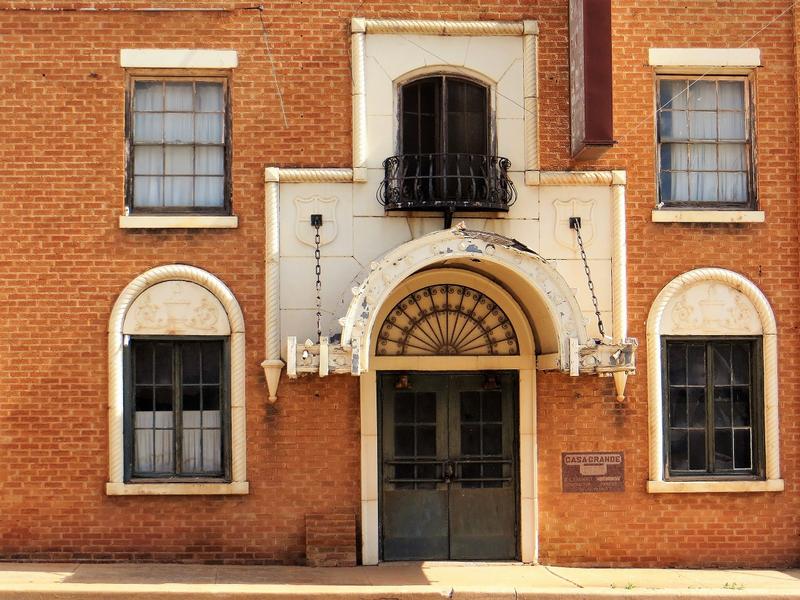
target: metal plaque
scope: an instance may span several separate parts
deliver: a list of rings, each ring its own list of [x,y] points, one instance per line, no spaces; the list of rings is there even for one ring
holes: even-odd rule
[[[562,492],[624,492],[624,452],[563,452],[562,457]]]

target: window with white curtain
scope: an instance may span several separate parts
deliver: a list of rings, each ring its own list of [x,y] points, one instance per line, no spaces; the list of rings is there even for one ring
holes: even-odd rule
[[[129,147],[128,210],[133,213],[161,212],[184,213],[192,212],[225,214],[229,212],[229,186],[227,174],[229,163],[227,92],[227,81],[222,78],[171,78],[167,79],[133,78],[131,85],[129,116]]]
[[[129,391],[127,395],[126,462],[127,479],[148,478],[229,478],[228,435],[229,427],[226,338],[195,338],[185,339],[160,336],[147,338],[133,337],[130,341],[127,360]]]
[[[744,77],[700,77],[659,77],[657,84],[657,109],[659,183],[659,200],[665,206],[669,207],[755,209],[755,191],[752,152],[752,114],[748,80]]]

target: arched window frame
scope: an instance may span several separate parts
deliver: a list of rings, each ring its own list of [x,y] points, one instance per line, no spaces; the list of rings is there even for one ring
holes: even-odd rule
[[[444,80],[443,87],[448,79],[460,80],[484,88],[487,96],[486,117],[487,136],[486,143],[486,154],[497,154],[497,130],[496,123],[497,83],[483,74],[463,67],[455,68],[444,68],[440,66],[432,66],[414,70],[397,79],[395,83],[396,95],[396,153],[400,154],[405,151],[403,141],[403,90],[408,86],[429,79],[435,79],[440,78]],[[445,128],[442,123],[439,128]]]
[[[154,268],[141,274],[128,284],[119,296],[111,313],[108,330],[109,406],[109,478],[106,487],[106,495],[194,495],[247,494],[250,488],[246,478],[245,352],[244,320],[242,311],[232,292],[220,279],[201,269],[186,265],[171,264]],[[230,371],[228,375],[230,388],[231,453],[231,481],[227,482],[126,483],[124,451],[125,442],[124,421],[125,368],[124,353],[125,338],[124,329],[126,315],[136,299],[145,291],[156,284],[170,281],[185,281],[200,285],[216,298],[225,310],[230,328]]]
[[[732,492],[751,492],[782,491],[785,483],[780,479],[779,446],[777,339],[777,327],[773,311],[763,292],[747,278],[735,272],[719,268],[700,268],[679,275],[663,288],[651,306],[647,322],[647,361],[649,436],[649,470],[648,493]],[[663,390],[662,339],[662,323],[665,310],[672,299],[687,288],[702,282],[717,282],[742,293],[756,311],[762,328],[763,420],[765,455],[765,481],[665,481]]]

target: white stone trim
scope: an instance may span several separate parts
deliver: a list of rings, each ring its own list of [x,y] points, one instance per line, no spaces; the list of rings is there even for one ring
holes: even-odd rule
[[[366,182],[366,173],[360,170],[366,167],[368,154],[366,84],[366,34],[409,34],[451,36],[523,36],[523,80],[525,172],[539,170],[540,158],[539,137],[538,84],[538,45],[539,31],[538,22],[532,20],[520,21],[456,21],[436,20],[366,19],[362,17],[353,17],[351,21],[351,55],[353,114],[353,165],[354,171],[351,181]]]
[[[588,338],[581,311],[568,284],[553,266],[539,256],[499,244],[492,244],[471,235],[458,227],[448,230],[437,231],[402,244],[371,265],[370,273],[356,290],[343,320],[341,342],[344,347],[351,348],[358,361],[359,373],[368,371],[372,344],[371,337],[380,308],[403,281],[414,273],[446,259],[451,264],[459,259],[469,261],[476,259],[515,276],[525,289],[516,290],[519,294],[529,291],[537,298],[548,315],[552,336],[557,339],[557,347],[547,351],[560,351],[562,366],[570,365],[569,339],[574,338],[583,346]]]
[[[249,493],[249,482],[216,483],[106,483],[106,494],[110,496],[171,495],[245,495]]]
[[[535,362],[532,331],[520,307],[506,291],[483,276],[459,268],[449,268],[421,272],[404,279],[376,310],[377,324],[382,323],[387,313],[408,292],[433,281],[464,284],[485,292],[496,301],[513,322],[520,344],[520,356],[490,357],[457,356],[453,357],[376,357],[373,349],[368,350],[375,365],[382,363],[389,369],[428,371],[469,371],[495,369],[517,370],[519,374],[519,454],[520,558],[522,562],[531,563],[538,561],[538,549],[536,381]],[[365,566],[379,563],[379,493],[378,468],[380,453],[378,445],[377,386],[377,368],[361,374],[360,378],[361,452],[361,501],[362,561]],[[447,362],[424,360],[419,358],[442,358]],[[497,359],[506,359],[505,365]],[[404,358],[408,362],[401,368]],[[391,364],[383,362],[389,359]]]
[[[231,484],[208,483],[196,483],[190,485],[208,487],[209,493],[218,494],[224,489],[230,491],[224,493],[243,493],[246,485],[245,340],[243,315],[235,296],[221,280],[204,270],[189,265],[171,264],[153,268],[141,274],[126,286],[117,299],[110,315],[108,329],[108,342],[109,412],[108,416],[109,434],[109,468],[107,494],[119,495],[120,485],[126,490],[125,494],[136,494],[135,490],[140,490],[147,494],[155,492],[143,486],[162,485],[158,484],[125,484],[124,479],[124,403],[123,326],[128,309],[143,291],[158,283],[175,280],[192,282],[203,286],[217,298],[225,310],[230,324],[230,344],[231,364],[230,381],[232,476]]]
[[[777,336],[777,327],[773,311],[764,294],[750,280],[735,272],[719,268],[700,268],[679,275],[664,287],[653,302],[647,320],[647,355],[649,438],[649,481],[656,484],[648,491],[657,492],[668,490],[681,491],[681,486],[671,485],[664,488],[663,483],[680,483],[688,490],[701,491],[700,485],[686,487],[685,482],[665,482],[664,462],[662,366],[661,347],[661,324],[665,309],[673,297],[686,287],[704,281],[716,281],[743,293],[757,311],[763,330],[764,425],[766,464],[766,483],[780,480]],[[730,491],[719,485],[724,482],[710,482],[716,485],[711,486],[706,482],[701,482],[708,488],[702,491]],[[770,483],[771,489],[757,491],[776,491],[780,484]]]
[[[405,34],[467,36],[487,36],[494,35],[517,36],[527,33],[524,25],[530,21],[458,21],[436,20],[386,19],[367,19],[356,17],[351,20],[351,32],[363,32],[367,34]]]
[[[675,210],[663,209],[661,210],[653,210],[651,214],[652,222],[669,223],[761,223],[765,222],[765,214],[763,211],[749,210]]]
[[[692,67],[696,68],[727,67],[736,67],[752,69],[761,66],[761,54],[759,48],[650,48],[648,54],[648,65],[658,67]]]
[[[123,229],[195,229],[238,228],[238,216],[211,216],[189,215],[120,215],[119,220],[119,227]]]
[[[646,490],[650,493],[731,493],[764,492],[779,492],[784,491],[785,485],[782,479],[761,481],[695,481],[691,482],[673,481],[648,481]]]
[[[231,69],[238,67],[238,53],[234,50],[188,49],[120,49],[120,66],[126,68],[214,69]]]

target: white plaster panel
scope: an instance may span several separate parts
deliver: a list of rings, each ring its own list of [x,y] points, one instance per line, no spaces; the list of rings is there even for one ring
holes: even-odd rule
[[[415,46],[422,48],[425,56],[425,65],[429,66],[436,65],[442,65],[443,67],[464,66],[468,49],[473,40],[470,36],[442,36],[420,35],[402,35],[405,39]]]
[[[523,75],[523,63],[522,58],[514,61],[497,85],[496,95],[497,99],[497,107],[496,114],[497,118],[502,119],[510,118],[517,119],[524,118]]]
[[[590,311],[593,315],[594,309],[582,260],[553,260],[552,263],[574,290],[575,296],[582,311]],[[588,262],[599,306],[601,311],[610,311],[612,307],[611,260],[589,260]]]
[[[464,62],[464,66],[484,74],[495,82],[500,81],[504,75],[509,69],[515,60],[523,58],[523,36],[493,36],[491,37],[476,37],[471,39]]]
[[[585,324],[588,337],[592,339],[599,339],[600,337],[599,329],[596,315],[593,309],[590,311],[583,311],[584,323]],[[601,316],[604,326],[604,331],[606,336],[611,336],[613,324],[613,316],[611,311],[601,311]]]
[[[377,201],[377,192],[384,177],[384,168],[371,168],[367,170],[367,181],[364,183],[355,183],[352,188],[353,206],[353,216],[384,216],[385,212],[383,206]]]
[[[354,258],[363,266],[368,266],[371,261],[375,260],[390,250],[411,239],[411,233],[406,219],[378,217],[354,217]]]
[[[509,218],[524,219],[538,219],[540,215],[540,186],[529,186],[525,184],[525,178],[524,173],[518,172],[510,172],[509,176],[517,191],[517,200],[510,208],[508,214]]]
[[[490,231],[517,240],[536,252],[540,244],[539,233],[539,221],[535,220],[528,220],[504,218],[486,220],[486,231]]]
[[[672,298],[665,308],[660,329],[661,335],[760,335],[764,332],[757,312],[751,301],[744,294],[720,282],[712,281],[705,281],[686,288]]]
[[[286,336],[296,336],[298,345],[302,345],[308,338],[315,343],[317,338],[316,319],[316,309],[281,309],[280,313],[281,341],[281,359],[286,361],[287,357],[286,350]],[[340,333],[342,328],[337,322],[342,313],[334,315],[324,305],[321,323],[322,335],[332,336]]]
[[[544,257],[554,259],[576,259],[580,258],[575,232],[569,228],[568,217],[579,216],[582,220],[582,235],[587,255],[590,259],[611,259],[611,188],[603,186],[542,186],[540,190],[540,204],[541,238],[540,251]]]
[[[280,297],[281,307],[288,309],[315,309],[316,288],[315,261],[313,255],[306,257],[282,257],[280,265],[280,278],[281,284]],[[350,291],[355,284],[355,279],[362,269],[353,257],[326,257],[324,251],[321,261],[322,305],[326,312],[334,313],[337,318],[345,313],[352,295]]]
[[[413,239],[417,239],[429,233],[443,229],[443,219],[440,215],[438,218],[430,217],[411,216],[406,219]]]
[[[352,212],[353,184],[326,184],[282,184],[280,195],[280,252],[282,256],[313,257],[313,247],[314,229],[310,224],[310,210],[316,205],[302,206],[303,202],[317,198],[324,201],[317,206],[323,216],[323,225],[321,232],[323,256],[352,256],[353,249]],[[330,218],[331,214],[336,218],[333,222]],[[326,201],[336,199],[335,203]],[[305,241],[300,240],[298,233]]]
[[[395,117],[390,115],[372,115],[367,117],[367,143],[368,149],[366,163],[367,169],[373,169],[382,168],[383,161],[388,157],[396,154]]]
[[[422,48],[411,43],[408,38],[417,36],[374,34],[366,35],[366,57],[374,58],[393,81],[402,75],[427,64],[426,60],[427,54]],[[367,94],[370,94],[370,81],[367,77]]]
[[[135,299],[126,315],[123,327],[123,334],[140,335],[230,335],[230,326],[228,317],[223,306],[211,292],[198,284],[186,281],[166,281],[149,287]]]
[[[521,118],[517,119],[496,119],[497,138],[498,142],[497,146],[499,155],[509,159],[511,162],[510,170],[514,172],[523,172],[525,168],[524,119]]]
[[[388,115],[390,116],[394,114],[394,87],[393,82],[386,71],[377,61],[374,57],[367,57],[365,75],[367,88],[366,97],[367,115]]]

